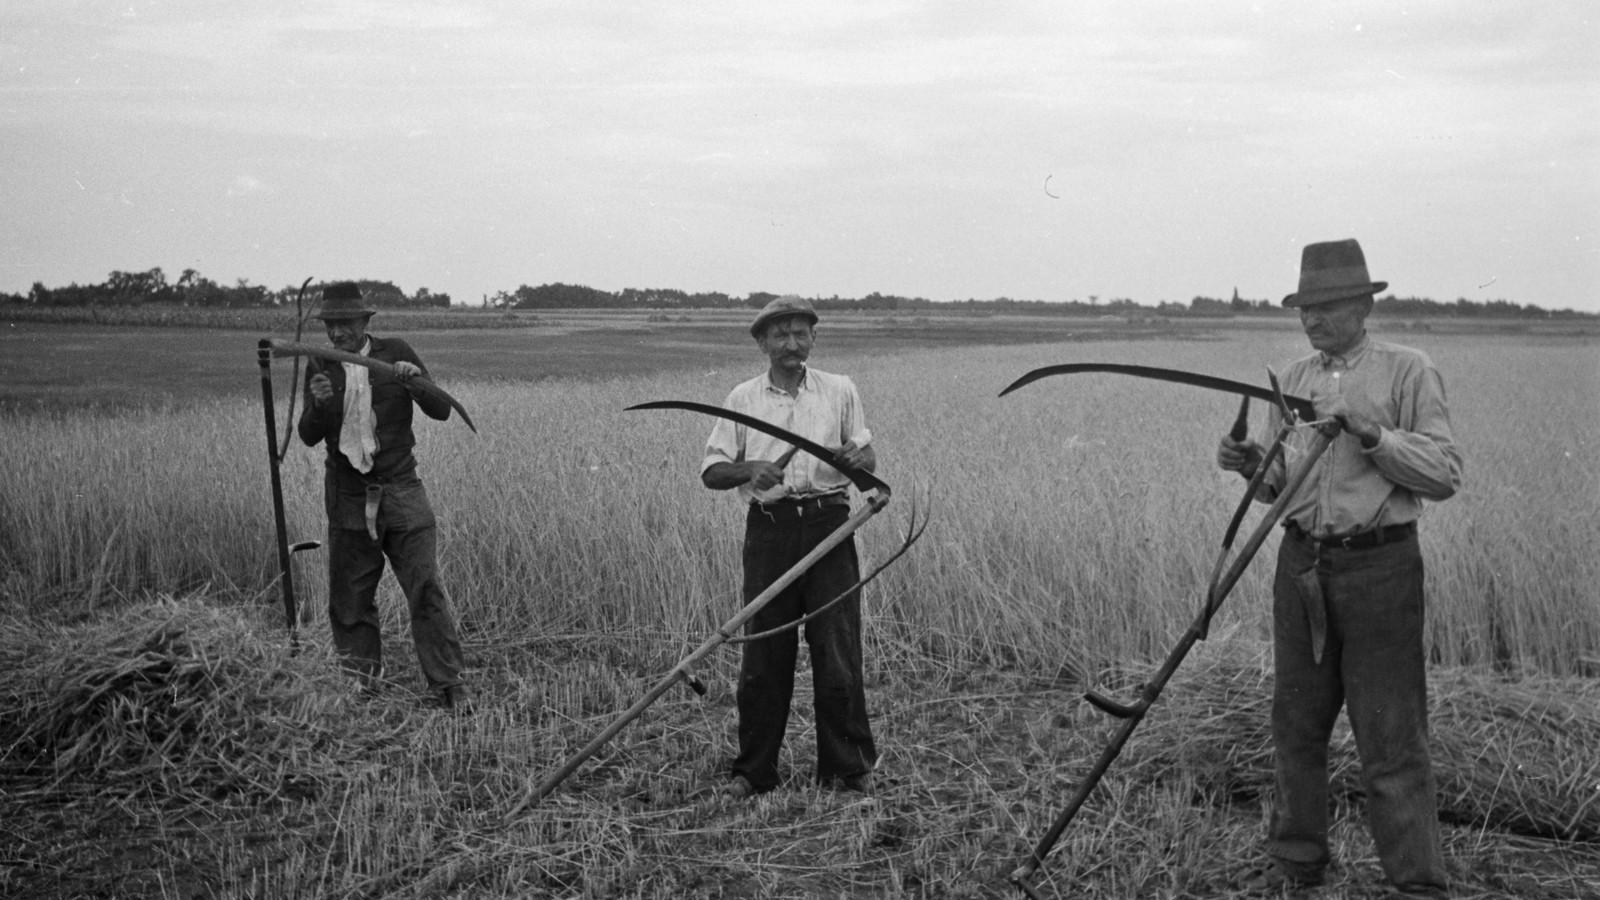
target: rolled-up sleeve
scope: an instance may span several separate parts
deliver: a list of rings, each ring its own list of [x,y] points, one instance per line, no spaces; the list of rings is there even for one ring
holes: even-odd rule
[[[852,379],[845,378],[843,381],[845,389],[841,410],[840,433],[847,441],[851,441],[858,447],[866,447],[872,442],[872,433],[866,425],[863,405],[857,388]]]
[[[726,419],[717,419],[707,440],[704,456],[699,470],[701,474],[716,464],[738,462],[743,459],[744,437],[745,427]],[[733,398],[731,394],[724,404],[724,408],[732,408]]]

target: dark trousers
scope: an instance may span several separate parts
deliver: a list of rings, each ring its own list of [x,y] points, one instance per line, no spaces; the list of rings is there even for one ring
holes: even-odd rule
[[[387,559],[408,604],[410,628],[420,667],[430,689],[440,690],[462,682],[463,654],[448,598],[437,571],[435,519],[420,481],[385,485],[377,517],[378,541],[368,535],[364,519],[365,495],[340,495],[330,477],[328,549],[329,619],[334,646],[347,669],[365,677],[377,677],[382,671],[381,630],[375,594]]]
[[[1346,706],[1359,755],[1369,824],[1383,871],[1400,888],[1446,884],[1437,818],[1437,804],[1429,754],[1424,643],[1424,570],[1416,534],[1390,543],[1358,550],[1320,548],[1287,534],[1280,547],[1274,587],[1275,687],[1272,720],[1276,765],[1276,790],[1269,829],[1269,853],[1294,872],[1319,874],[1329,861],[1328,834],[1329,803],[1328,744],[1341,705]],[[1305,601],[1319,602],[1297,577],[1313,569],[1326,612],[1327,638],[1320,665],[1314,658]]]
[[[803,627],[810,654],[816,725],[817,781],[870,773],[877,759],[866,707],[862,668],[860,596],[858,590]],[[799,640],[795,629],[744,645],[737,699],[739,714],[739,752],[731,771],[748,779],[758,791],[771,790],[779,781],[777,765],[791,706]],[[849,507],[843,504],[798,514],[791,509],[775,516],[753,506],[747,518],[743,557],[745,602],[754,599],[849,518]],[[746,633],[756,633],[788,623],[840,595],[860,578],[853,537],[838,545],[758,612],[746,625]]]

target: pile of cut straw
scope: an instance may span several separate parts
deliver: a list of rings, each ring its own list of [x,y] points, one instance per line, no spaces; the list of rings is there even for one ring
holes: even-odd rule
[[[1430,741],[1442,820],[1523,835],[1586,842],[1600,841],[1600,704],[1600,680],[1527,676],[1508,678],[1485,670],[1447,669],[1430,672]],[[1117,767],[1137,779],[1152,782],[1186,778],[1215,802],[1254,802],[1271,792],[1272,756],[1270,733],[1271,673],[1262,656],[1247,657],[1237,653],[1196,661],[1173,680],[1130,743]],[[1356,802],[1362,798],[1357,751],[1344,717],[1340,718],[1330,748],[1330,774],[1333,794]]]
[[[291,655],[284,635],[253,624],[244,609],[210,606],[196,600],[166,598],[156,603],[133,606],[93,623],[66,627],[19,621],[0,624],[0,664],[9,674],[0,688],[0,778],[25,790],[50,794],[260,801],[277,797],[306,798],[341,778],[339,758],[362,753],[383,740],[382,725],[352,701],[350,686],[324,654]]]

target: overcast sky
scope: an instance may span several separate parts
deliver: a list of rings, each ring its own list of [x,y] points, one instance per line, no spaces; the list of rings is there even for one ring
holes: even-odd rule
[[[862,2],[382,2],[5,0],[0,14],[0,291],[103,281],[112,270],[191,269],[224,284],[298,285],[303,279],[375,278],[477,304],[485,294],[545,283],[860,297],[873,291],[940,300],[1130,298],[1141,303],[1240,294],[1276,300],[1294,289],[1303,243],[1357,236],[1372,270],[1395,294],[1600,310],[1600,12],[1593,0],[1427,2]]]

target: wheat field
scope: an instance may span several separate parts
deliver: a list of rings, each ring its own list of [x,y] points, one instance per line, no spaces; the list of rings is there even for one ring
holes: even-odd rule
[[[0,883],[65,897],[117,878],[146,896],[996,896],[1109,728],[1076,699],[1087,682],[1125,690],[1158,662],[1191,621],[1242,483],[1210,462],[1237,402],[1220,394],[1099,375],[1048,379],[1000,400],[999,388],[1036,365],[1112,359],[1254,380],[1303,352],[1298,334],[1268,331],[1197,341],[1102,342],[830,355],[820,343],[813,364],[857,379],[894,501],[858,535],[866,564],[894,552],[915,508],[928,533],[865,594],[869,695],[885,755],[880,793],[858,802],[808,789],[809,706],[799,701],[791,727],[789,786],[741,810],[708,805],[703,793],[732,749],[734,650],[705,667],[710,697],[671,694],[545,802],[506,818],[526,789],[737,610],[740,509],[730,495],[705,491],[694,477],[710,420],[680,412],[622,412],[630,403],[667,398],[714,402],[761,365],[604,379],[450,383],[481,431],[453,422],[419,424],[419,461],[441,522],[441,558],[483,702],[470,720],[419,709],[400,598],[388,579],[381,590],[393,690],[361,704],[333,670],[322,631],[320,553],[300,554],[295,569],[305,647],[291,657],[281,629],[261,407],[246,394],[171,408],[8,417],[0,441],[0,657],[14,674],[6,703],[20,718],[4,733],[8,807],[56,810],[64,840],[23,838]],[[1591,343],[1478,335],[1410,335],[1443,370],[1467,470],[1464,490],[1423,517],[1436,697],[1453,866],[1473,897],[1513,883],[1524,897],[1578,896],[1596,874],[1600,778],[1556,734],[1589,735],[1600,663],[1600,574],[1591,549],[1600,537],[1600,357]],[[1228,896],[1226,866],[1246,860],[1260,832],[1271,537],[1221,613],[1211,638],[1165,700],[1045,871],[1060,896]],[[321,451],[292,444],[282,467],[291,541],[321,537]],[[1340,849],[1351,862],[1325,896],[1378,896],[1354,782],[1338,796]],[[185,704],[174,675],[206,701]],[[1182,748],[1211,728],[1217,740]]]

